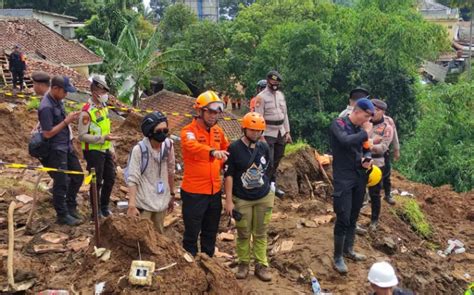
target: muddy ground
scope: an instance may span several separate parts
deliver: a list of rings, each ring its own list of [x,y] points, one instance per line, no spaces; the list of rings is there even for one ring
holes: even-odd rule
[[[34,184],[39,172],[22,170],[0,169],[0,290],[6,287],[7,242],[8,238],[6,216],[8,206],[14,199],[19,206],[15,211],[15,241],[14,264],[17,282],[33,278],[36,284],[26,293],[31,293],[49,289],[64,289],[90,295],[96,283],[105,282],[105,294],[205,293],[228,294],[311,294],[307,268],[312,269],[324,290],[337,294],[367,294],[370,289],[367,280],[367,272],[373,262],[387,259],[395,267],[402,286],[424,294],[461,294],[474,275],[474,192],[457,194],[448,186],[436,188],[408,181],[395,172],[392,178],[394,190],[411,192],[432,226],[434,234],[428,241],[418,236],[409,225],[396,214],[397,205],[393,207],[383,203],[379,230],[357,239],[356,249],[367,255],[368,261],[361,263],[348,262],[350,274],[346,276],[337,275],[332,266],[332,234],[334,218],[329,186],[325,181],[310,148],[289,156],[282,162],[280,174],[281,183],[289,193],[285,200],[276,199],[269,235],[269,253],[273,279],[271,283],[263,283],[251,275],[244,281],[236,281],[232,274],[236,271],[234,241],[218,240],[219,258],[198,257],[195,261],[187,262],[180,246],[183,228],[179,205],[166,219],[166,236],[158,235],[147,221],[127,218],[115,205],[117,201],[126,200],[126,190],[120,173],[112,198],[114,217],[102,220],[102,244],[111,251],[111,258],[105,262],[93,256],[94,226],[89,221],[77,227],[59,226],[54,223],[54,213],[47,190],[50,180],[45,175],[38,191],[39,207],[34,214],[33,231],[44,230],[36,233],[26,231],[24,227],[32,202],[21,203],[15,199],[20,195],[34,196]],[[0,106],[0,141],[2,145],[0,156],[1,161],[31,164],[40,164],[28,155],[26,149],[30,130],[36,124],[36,111],[29,112],[18,104],[11,113]],[[138,259],[136,240],[140,242],[142,259],[155,261],[157,269],[175,262],[176,266],[156,272],[152,287],[133,287],[123,277],[128,275],[132,260]],[[137,123],[141,118],[133,116],[113,129],[123,136],[118,143],[119,165],[124,166],[130,149],[140,136]],[[35,254],[35,246],[48,243],[43,240],[45,232],[68,235],[58,244],[58,253]],[[448,239],[457,238],[466,244],[466,252],[445,257],[440,256],[435,252],[446,249]],[[87,186],[83,186],[78,197],[81,212],[87,217],[90,213],[87,192]],[[220,232],[236,233],[226,216],[222,216]],[[370,222],[370,205],[363,209],[359,222],[364,225]],[[396,197],[400,200],[407,197]]]

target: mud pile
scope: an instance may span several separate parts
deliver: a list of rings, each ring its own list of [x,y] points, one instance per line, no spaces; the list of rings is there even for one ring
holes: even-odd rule
[[[307,147],[291,154],[283,159],[280,164],[277,172],[278,184],[281,189],[286,192],[289,197],[296,197],[302,195],[322,196],[320,197],[329,196],[331,192],[327,183],[323,181],[324,177],[315,156],[315,149]]]
[[[92,290],[93,284],[99,282],[106,282],[106,293],[141,294],[155,294],[160,292],[173,293],[201,293],[208,292],[212,294],[218,292],[233,294],[240,293],[240,288],[230,269],[224,267],[204,255],[198,256],[194,262],[188,262],[184,257],[185,252],[178,243],[156,232],[153,227],[152,223],[147,220],[125,217],[112,217],[105,219],[101,227],[101,246],[111,250],[111,259],[105,263],[100,261],[93,255],[86,256],[79,273],[81,278],[75,285],[82,287],[77,289],[81,289],[85,287]],[[153,280],[152,286],[146,287],[135,287],[130,285],[127,279],[131,264],[133,260],[139,260],[138,244],[140,248],[141,260],[155,262],[156,269],[176,263],[176,265],[162,271],[156,271]]]

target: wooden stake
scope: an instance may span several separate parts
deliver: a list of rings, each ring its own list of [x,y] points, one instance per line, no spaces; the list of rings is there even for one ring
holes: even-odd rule
[[[13,267],[14,235],[14,223],[13,216],[16,204],[13,200],[9,205],[8,214],[8,247],[7,268],[8,282],[10,290],[15,290],[14,274]]]
[[[42,176],[42,174],[40,173],[37,178],[35,185],[33,196],[33,199],[32,208],[31,208],[27,219],[25,228],[28,230],[29,229],[31,229],[32,216],[33,216],[35,209],[36,211],[38,200],[38,192],[39,186]]]
[[[100,226],[99,221],[98,210],[97,182],[95,168],[91,168],[92,179],[91,184],[92,206],[93,216],[95,227],[95,245],[96,247],[100,247]]]

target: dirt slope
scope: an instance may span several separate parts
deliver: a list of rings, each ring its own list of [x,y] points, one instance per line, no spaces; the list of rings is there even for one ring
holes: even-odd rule
[[[391,208],[383,202],[379,231],[357,238],[356,248],[368,256],[368,261],[361,263],[348,262],[349,276],[340,276],[332,269],[332,234],[334,218],[329,187],[323,181],[312,150],[307,148],[283,160],[280,173],[289,197],[282,200],[276,199],[274,212],[269,233],[269,254],[274,280],[270,283],[263,283],[250,274],[248,280],[236,282],[231,273],[236,269],[234,259],[225,257],[210,259],[201,256],[191,263],[184,261],[181,243],[183,227],[179,205],[167,220],[170,224],[166,229],[165,236],[161,236],[152,230],[150,222],[129,219],[118,214],[125,213],[112,206],[116,216],[103,221],[102,234],[104,245],[112,251],[111,260],[103,262],[92,256],[93,226],[90,222],[74,228],[54,224],[54,214],[48,193],[43,190],[39,192],[40,205],[34,216],[34,229],[47,225],[47,229],[34,235],[25,232],[23,227],[31,205],[20,203],[15,213],[16,232],[15,243],[15,266],[18,280],[26,277],[36,277],[36,283],[32,290],[37,291],[53,288],[90,292],[96,282],[106,281],[106,294],[154,294],[167,291],[176,293],[259,294],[280,294],[311,293],[307,269],[313,270],[324,289],[335,294],[367,294],[370,289],[367,280],[367,272],[371,264],[378,260],[389,260],[395,267],[402,286],[415,290],[421,294],[460,294],[474,275],[474,191],[458,195],[447,186],[436,188],[408,181],[396,173],[392,176],[394,189],[413,193],[435,234],[428,240],[421,239],[395,212],[399,205]],[[5,147],[0,150],[0,160],[24,163],[38,163],[26,153],[29,132],[36,122],[36,112],[28,112],[20,105],[14,113],[2,112],[0,119],[0,141]],[[6,285],[6,254],[7,234],[6,213],[9,203],[21,194],[33,195],[33,187],[38,173],[33,171],[11,170],[0,170],[0,253],[2,257],[0,267],[0,286]],[[131,261],[138,258],[135,243],[140,241],[143,258],[153,260],[159,268],[177,261],[177,266],[157,273],[152,287],[140,288],[131,286],[119,278],[128,274]],[[113,127],[123,137],[118,142],[119,164],[124,167],[130,149],[140,137],[136,117],[130,117],[123,125]],[[67,239],[61,243],[66,252],[38,254],[34,253],[34,246],[46,242],[40,237],[46,232],[67,234]],[[437,249],[445,250],[448,239],[458,238],[466,244],[466,252],[444,258],[436,254]],[[88,216],[90,212],[86,185],[78,197],[82,213]],[[235,242],[218,240],[218,249],[235,257]],[[66,248],[74,239],[91,239],[90,245],[76,251]],[[113,201],[126,200],[126,191],[120,188],[124,181],[120,177],[113,193]],[[235,229],[227,227],[228,217],[222,216],[220,232],[235,233]],[[370,209],[368,205],[363,210],[360,220],[362,226],[370,221]],[[50,180],[46,176],[40,186],[47,187]]]

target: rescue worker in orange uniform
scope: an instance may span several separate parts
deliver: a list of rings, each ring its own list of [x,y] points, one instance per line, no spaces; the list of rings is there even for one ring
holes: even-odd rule
[[[267,81],[263,79],[263,80],[258,81],[257,85],[256,92],[255,96],[251,98],[249,106],[250,110],[250,112],[254,112],[255,110],[256,98],[259,93],[265,89],[267,85]]]
[[[183,239],[183,248],[194,256],[198,253],[197,241],[200,234],[200,251],[212,257],[214,253],[216,237],[222,209],[221,196],[221,170],[229,155],[227,151],[229,143],[222,129],[216,125],[219,115],[223,112],[224,104],[215,92],[207,91],[198,96],[194,105],[197,115],[190,124],[184,127],[181,132],[181,143],[184,166],[184,175],[181,189],[182,211],[185,229]]]

